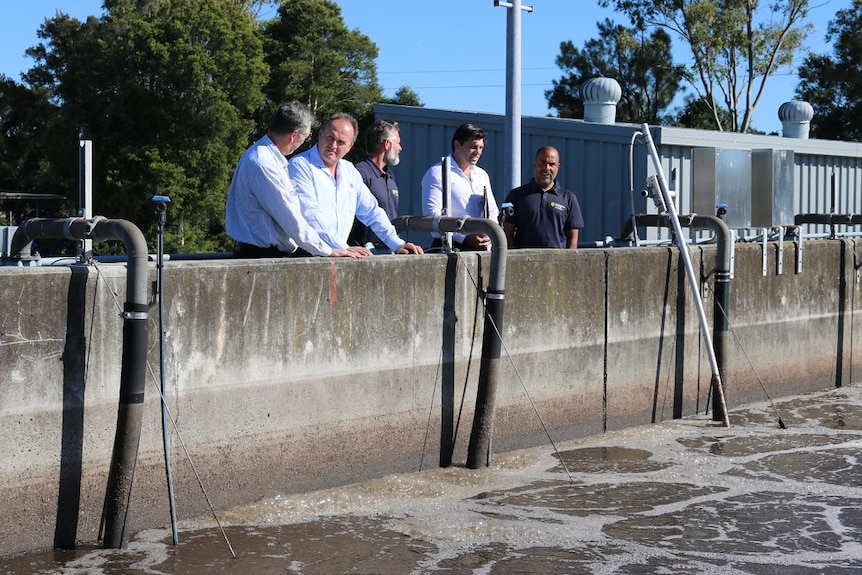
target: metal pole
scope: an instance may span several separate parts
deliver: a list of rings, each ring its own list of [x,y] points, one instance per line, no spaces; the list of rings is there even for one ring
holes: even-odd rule
[[[521,0],[514,0],[507,14],[507,77],[506,122],[507,156],[508,160],[505,165],[504,177],[510,191],[520,185],[521,163],[521,143],[520,139],[521,131]]]
[[[79,140],[79,204],[78,216],[88,220],[92,218],[92,158],[93,142],[89,140]],[[79,251],[77,259],[79,263],[89,263],[92,259],[92,239],[80,240],[79,247]]]
[[[451,156],[448,154],[441,159],[441,182],[443,195],[442,199],[443,203],[441,214],[444,217],[451,217],[451,183],[450,185]],[[448,253],[452,251],[452,231],[442,233],[442,246],[441,248],[444,253]]]
[[[693,215],[686,217],[688,228],[699,229],[712,228],[716,236],[717,251],[715,269],[713,319],[713,333],[716,362],[719,373],[727,376],[727,359],[729,351],[729,322],[728,315],[729,295],[733,264],[733,233],[722,219],[716,216],[705,216]],[[673,227],[672,218],[667,214],[638,214],[633,217],[634,221],[627,221],[621,236],[626,237],[637,230],[637,226],[656,226]],[[713,420],[722,421],[725,416],[724,398],[717,393],[713,397]],[[723,387],[727,386],[726,376],[722,382]]]
[[[173,543],[176,547],[179,543],[170,457],[169,429],[166,396],[165,341],[164,279],[164,229],[166,221],[166,211],[170,198],[166,196],[153,196],[152,201],[154,202],[157,219],[157,291],[159,306],[160,364],[160,378],[162,433],[165,467],[169,500],[169,508],[171,520]]]
[[[715,350],[699,291],[698,282],[693,269],[687,247],[677,213],[674,201],[669,192],[664,172],[649,129],[649,125],[645,123],[642,126],[642,133],[647,145],[656,170],[660,189],[664,199],[673,227],[678,239],[679,250],[689,282],[692,295],[700,321],[701,332],[705,342],[712,373],[712,385],[716,396],[722,406],[721,413],[724,426],[730,427],[719,366],[717,362]]]
[[[507,15],[506,88],[506,123],[505,127],[506,147],[504,169],[504,181],[510,190],[520,186],[521,170],[521,106],[522,98],[521,87],[522,83],[521,78],[522,65],[521,60],[521,27],[522,11],[533,12],[533,6],[522,6],[521,0],[514,0],[510,2],[499,0],[494,0],[494,7],[504,7],[508,10]]]

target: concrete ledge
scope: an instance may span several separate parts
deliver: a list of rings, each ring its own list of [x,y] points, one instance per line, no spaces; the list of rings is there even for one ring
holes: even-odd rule
[[[364,260],[222,260],[166,262],[165,280],[168,405],[211,500],[219,509],[273,494],[341,485],[390,473],[440,465],[441,449],[451,448],[453,464],[463,464],[472,423],[483,328],[480,290],[487,282],[488,254],[464,253],[460,259],[443,255],[374,257]],[[501,361],[493,446],[497,452],[548,442],[533,405],[556,442],[705,411],[711,375],[693,303],[676,248],[654,247],[580,251],[528,250],[509,252]],[[7,554],[97,539],[116,424],[122,330],[118,315],[125,286],[124,264],[103,264],[92,267],[0,268],[0,348],[0,458],[3,462],[0,502],[9,519],[0,526],[0,548]],[[854,266],[859,249],[855,241],[806,241],[802,274],[794,273],[795,244],[785,244],[783,275],[775,274],[776,245],[768,246],[769,272],[763,276],[761,245],[738,244],[728,312],[732,333],[725,380],[730,407],[764,399],[764,388],[774,397],[854,383],[854,356],[862,338],[853,336],[859,287]],[[131,507],[131,530],[169,524],[162,452],[158,378],[158,312],[154,305],[150,312],[146,412]],[[172,455],[179,518],[209,513],[175,431]],[[704,306],[711,321],[713,246],[692,247],[692,260],[703,278]]]

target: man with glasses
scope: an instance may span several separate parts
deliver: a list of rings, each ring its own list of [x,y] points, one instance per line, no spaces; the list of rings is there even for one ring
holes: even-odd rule
[[[289,177],[287,156],[291,154],[310,137],[311,131],[318,124],[314,115],[303,103],[292,101],[281,105],[274,115],[266,134],[246,150],[238,163],[229,188],[226,207],[226,232],[235,241],[234,256],[242,258],[282,257],[306,255],[360,257],[348,250],[332,248],[302,216],[297,194]]]
[[[355,164],[364,181],[391,222],[398,216],[399,193],[395,177],[390,168],[396,166],[400,161],[400,153],[402,149],[398,123],[379,119],[365,131],[366,157]],[[366,226],[356,219],[348,240],[348,244],[382,249],[386,248],[385,244]]]
[[[367,226],[392,251],[399,254],[422,254],[422,248],[400,238],[387,215],[363,181],[360,173],[352,163],[343,159],[355,143],[358,127],[356,119],[348,113],[337,113],[326,120],[320,132],[317,145],[289,160],[289,172],[291,180],[296,187],[303,216],[308,223],[331,248],[346,250],[358,257],[371,256],[371,251],[363,246],[348,246],[347,241],[355,218]]]

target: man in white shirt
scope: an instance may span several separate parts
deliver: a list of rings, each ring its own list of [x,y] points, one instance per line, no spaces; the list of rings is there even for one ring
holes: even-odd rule
[[[361,175],[352,163],[343,159],[355,142],[359,125],[354,118],[346,113],[336,113],[324,123],[316,146],[292,158],[289,162],[289,173],[298,193],[303,217],[319,236],[334,249],[345,249],[362,257],[371,255],[371,251],[363,246],[348,246],[347,241],[355,218],[370,228],[387,247],[397,254],[423,254],[422,248],[400,238],[388,217],[364,182]]]
[[[499,211],[492,190],[488,174],[477,165],[483,151],[487,137],[486,131],[466,122],[460,126],[453,135],[449,179],[451,194],[451,202],[447,216],[454,217],[465,216],[497,220]],[[423,216],[441,216],[443,207],[442,162],[439,162],[428,169],[421,181],[423,210]],[[487,234],[466,234],[454,233],[453,238],[454,248],[465,250],[485,250],[490,248],[491,240]],[[434,233],[435,240],[432,244],[432,249],[442,246],[440,233]]]
[[[348,250],[333,248],[303,218],[298,198],[288,174],[288,162],[286,158],[310,137],[311,130],[317,123],[313,114],[303,103],[292,101],[281,105],[272,119],[266,135],[253,144],[242,156],[231,181],[226,207],[226,231],[235,242],[234,255],[241,258],[286,257],[301,255],[312,255],[356,258],[362,255]]]

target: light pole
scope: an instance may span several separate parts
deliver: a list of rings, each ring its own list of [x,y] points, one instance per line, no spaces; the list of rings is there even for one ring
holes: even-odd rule
[[[520,185],[521,171],[521,11],[532,12],[533,6],[522,6],[520,0],[509,2],[501,0],[494,0],[494,6],[507,8],[507,47],[506,70],[506,160],[504,166],[504,181],[507,187],[504,194],[510,190]]]

